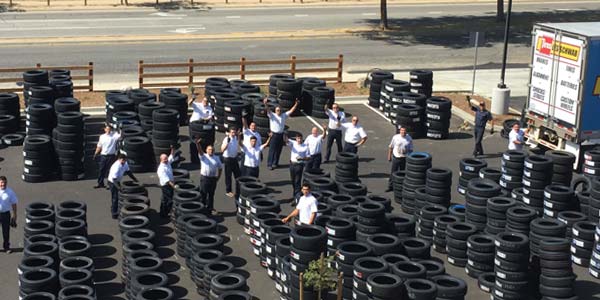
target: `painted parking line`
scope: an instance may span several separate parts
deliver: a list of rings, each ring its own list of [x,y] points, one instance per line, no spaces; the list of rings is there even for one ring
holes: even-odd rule
[[[388,122],[391,122],[391,120],[385,116],[382,112],[377,109],[372,107],[367,104],[369,103],[363,103],[363,105],[367,107],[371,110],[379,115]]]
[[[321,130],[323,130],[323,128],[321,124],[320,124],[313,118],[307,114],[303,112],[301,113],[312,123],[318,128]]]

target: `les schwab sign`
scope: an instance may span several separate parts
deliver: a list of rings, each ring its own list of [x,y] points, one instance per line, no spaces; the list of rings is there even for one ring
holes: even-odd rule
[[[578,61],[581,50],[581,48],[577,46],[555,41],[552,37],[544,36],[539,36],[537,40],[536,46],[536,50],[543,54],[553,56],[557,55],[564,58],[574,61]]]

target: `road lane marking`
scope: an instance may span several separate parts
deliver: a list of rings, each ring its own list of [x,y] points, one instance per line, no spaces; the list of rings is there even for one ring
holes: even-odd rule
[[[306,14],[297,14],[293,16],[297,17],[307,17],[310,15]]]
[[[381,116],[383,118],[388,122],[390,122],[392,121],[388,118],[381,112],[377,109],[374,108],[369,105],[367,104],[369,103],[363,103],[363,105],[364,105],[374,112]]]
[[[226,18],[231,19],[238,19],[242,17],[240,16],[226,16]]]
[[[203,27],[195,27],[191,28],[176,28],[178,29],[167,31],[169,32],[182,34],[186,34],[195,32],[199,30],[204,30],[207,28]]]
[[[51,22],[56,23],[65,22],[63,23],[86,22],[96,22],[119,21],[154,21],[161,20],[159,21],[172,20],[182,20],[182,17],[166,17],[162,18],[150,17],[146,17],[130,18],[124,17],[126,18],[101,18],[79,19],[40,19],[32,20],[34,19],[26,20],[5,20],[2,22],[6,24],[27,23],[49,23]]]
[[[159,12],[155,13],[149,14],[152,15],[163,17],[184,17],[187,15],[183,14],[175,14],[164,12]]]
[[[323,127],[313,118],[304,112],[301,113],[312,123],[321,130],[323,130]]]
[[[362,13],[363,16],[374,16],[377,14],[375,13]]]
[[[0,32],[21,31],[40,31],[63,30],[78,30],[87,29],[85,30],[94,29],[117,29],[121,28],[125,29],[142,28],[156,28],[175,27],[179,27],[183,24],[165,24],[163,25],[134,25],[112,26],[96,26],[98,27],[90,26],[80,26],[72,27],[74,26],[64,27],[32,27],[4,28],[0,28]],[[204,27],[200,24],[196,25],[191,23],[189,26],[194,28],[199,27]]]
[[[429,12],[427,13],[429,14],[442,14],[442,11],[431,11]]]

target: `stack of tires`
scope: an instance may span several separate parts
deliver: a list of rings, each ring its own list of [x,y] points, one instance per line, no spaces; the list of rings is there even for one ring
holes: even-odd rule
[[[14,93],[0,93],[0,134],[3,135],[13,133],[19,130],[20,123],[20,107],[19,96]]]
[[[221,273],[213,277],[210,282],[210,286],[209,299],[251,299],[250,295],[246,292],[248,288],[246,281],[246,278],[238,273],[229,272],[227,273]]]
[[[291,75],[287,74],[272,74],[274,75],[270,75],[269,79],[268,94],[272,96],[277,96],[278,91],[277,84],[278,81],[284,79],[293,79],[295,78]]]
[[[428,196],[428,202],[433,204],[437,204],[442,206],[446,208],[450,206],[451,198],[452,174],[452,170],[445,168],[431,168],[426,171],[426,182],[425,186],[426,192]]]
[[[502,172],[498,169],[493,168],[489,167],[485,167],[479,170],[479,177],[483,179],[488,179],[493,181],[499,183],[500,180],[502,176]]]
[[[403,212],[410,214],[419,213],[415,209],[415,190],[426,185],[426,173],[429,168],[431,168],[432,162],[432,158],[430,154],[423,152],[413,152],[406,158],[406,168],[405,173],[406,175],[403,181],[402,200],[401,207]]]
[[[313,110],[317,109],[322,111],[322,108],[318,108],[319,105],[315,104],[315,99],[312,93],[313,89],[319,87],[325,87],[327,82],[318,78],[307,77],[305,78],[299,78],[302,82],[302,89],[300,101],[301,102],[300,106],[305,113],[311,115],[313,114]],[[318,101],[322,104],[323,100]],[[328,103],[323,103],[321,107],[324,105]]]
[[[447,234],[446,233],[446,229],[448,225],[456,223],[461,221],[457,216],[449,215],[445,215],[437,216],[434,220],[434,228],[432,244],[434,250],[439,253],[446,254],[446,245],[447,247],[446,238]]]
[[[26,135],[51,135],[53,129],[56,125],[56,117],[55,112],[52,105],[44,103],[31,103],[26,109]]]
[[[432,96],[433,78],[433,72],[429,70],[410,70],[410,92],[415,93],[422,94],[429,98]]]
[[[342,183],[353,182],[359,182],[358,173],[358,168],[359,158],[357,154],[345,152],[341,152],[336,154],[336,165],[335,180],[338,184]]]
[[[312,107],[310,113],[310,115],[317,118],[324,119],[328,118],[325,109],[324,111],[325,105],[330,106],[335,102],[335,91],[332,87],[320,86],[318,87],[314,87],[310,92],[312,99]]]
[[[137,106],[138,116],[140,122],[140,126],[146,131],[151,131],[153,128],[153,111],[159,109],[163,109],[167,107],[163,102],[148,101],[141,103]]]
[[[506,225],[505,229],[509,232],[515,232],[525,234],[529,234],[530,228],[530,222],[536,218],[538,213],[535,209],[529,207],[523,206],[516,206],[509,208],[506,212]]]
[[[486,214],[487,218],[485,230],[486,234],[494,235],[498,233],[506,231],[507,219],[507,211],[508,209],[517,205],[516,201],[514,199],[506,197],[495,197],[487,199],[487,205]]]
[[[209,145],[213,145],[215,142],[215,136],[216,132],[215,127],[215,123],[211,122],[206,123],[198,121],[194,121],[189,124],[191,137],[190,143],[194,143],[199,138],[201,138],[200,145],[205,149]],[[195,155],[195,153],[190,153],[190,155]]]
[[[245,94],[252,93],[260,93],[260,87],[257,85],[255,85],[246,80],[239,79],[229,80],[230,85],[235,91],[237,93],[241,96]]]
[[[429,204],[422,207],[418,215],[417,232],[417,237],[430,241],[433,241],[434,235],[434,229],[435,219],[439,216],[447,214],[447,207],[436,204]]]
[[[584,156],[584,160],[582,169],[582,173],[587,177],[594,179],[600,178],[600,150],[596,149],[585,151]]]
[[[355,225],[352,221],[345,219],[336,217],[332,217],[326,223],[325,228],[328,235],[327,244],[328,251],[328,255],[334,255],[337,250],[338,245],[342,243],[347,241],[351,241],[355,240],[356,234],[356,229]]]
[[[192,218],[188,219],[185,223],[185,230],[186,238],[180,242],[185,242],[184,248],[182,252],[187,254],[186,263],[189,268],[194,268],[194,250],[195,250],[193,246],[194,238],[200,236],[204,234],[214,234],[216,232],[217,224],[214,220],[201,216]],[[216,247],[211,247],[211,249],[220,250]],[[178,244],[178,248],[182,247]]]
[[[135,104],[133,100],[129,99],[125,93],[118,91],[107,91],[105,95],[106,103],[106,122],[116,129],[119,125],[117,121],[128,120],[132,119],[137,118],[137,114],[135,112]],[[115,116],[118,112],[120,114]]]
[[[265,109],[273,110],[275,106],[273,103],[267,103],[266,108],[263,102],[254,104],[253,111],[253,121],[256,125],[256,131],[260,133],[260,134],[264,141],[267,138],[270,131],[270,123],[269,118],[267,114],[267,110]]]
[[[426,105],[426,115],[427,119],[426,123],[427,127],[427,137],[431,139],[447,139],[449,134],[449,130],[450,124],[452,103],[451,100],[445,97],[432,97],[427,100]]]
[[[402,171],[397,171],[393,173],[392,174],[392,183],[394,198],[394,202],[399,203],[397,204],[402,204],[403,183],[405,178],[405,174],[406,174],[404,170],[400,170]]]
[[[494,298],[507,299],[528,299],[527,295],[529,283],[527,279],[528,275],[529,251],[529,240],[527,236],[519,233],[513,233],[503,232],[495,236],[495,244],[496,248],[494,261],[495,265],[494,271],[496,275],[496,279],[493,292]]]
[[[40,93],[34,96],[34,92],[30,88],[37,87],[44,87],[44,91],[46,87],[49,88],[49,76],[46,70],[37,69],[35,70],[30,70],[23,73],[23,89],[24,101],[26,108],[29,104],[29,98],[32,97],[40,96]],[[49,89],[52,91],[52,88]]]
[[[342,286],[343,299],[352,299],[353,289],[353,283],[354,265],[355,261],[363,257],[367,257],[372,255],[373,249],[367,244],[362,242],[348,241],[350,242],[345,242],[338,245],[338,250],[336,254],[336,264],[338,271],[343,272],[343,288]]]
[[[294,228],[291,232],[290,239],[291,245],[290,250],[291,264],[297,266],[296,269],[306,270],[310,262],[318,260],[322,253],[324,254],[326,250],[327,235],[326,230],[319,226],[309,225],[302,225]],[[297,291],[294,291],[294,285],[292,285],[292,295],[298,295]]]
[[[235,93],[229,93],[225,92],[223,93],[218,93],[214,95],[216,101],[213,106],[214,110],[214,115],[215,119],[216,129],[218,131],[225,132],[225,104],[231,101],[238,100],[240,99],[239,95]]]
[[[144,136],[131,136],[123,138],[122,147],[120,150],[121,153],[127,156],[127,161],[132,172],[139,173],[155,171],[156,167],[156,162],[153,150],[153,144],[150,139]]]
[[[251,202],[249,198],[251,195],[250,189],[246,187],[244,189],[244,196],[242,196],[242,185],[247,183],[251,183],[260,182],[257,177],[247,176],[241,176],[236,179],[236,184],[234,197],[236,200],[236,206],[238,207],[237,214],[237,220],[240,225],[249,225],[250,209],[250,204]],[[266,197],[268,195],[260,195]]]
[[[481,169],[487,167],[487,162],[483,160],[474,158],[464,158],[459,163],[460,172],[459,173],[459,182],[457,190],[461,194],[466,194],[469,182],[473,179],[479,178],[479,173]]]
[[[170,147],[179,148],[179,113],[175,110],[166,108],[153,111],[153,119],[152,142],[155,156],[157,157],[163,154],[170,154]]]
[[[290,78],[278,79],[276,83],[277,89],[277,101],[279,106],[281,107],[282,113],[290,110],[294,105],[296,100],[300,99],[302,91],[302,81],[298,79]],[[301,110],[296,110],[293,115],[298,115]]]
[[[468,275],[473,278],[477,278],[482,274],[494,271],[494,259],[495,253],[494,236],[483,234],[476,234],[469,237],[467,241],[467,263],[465,270]]]
[[[587,221],[578,221],[573,225],[571,230],[572,236],[572,253],[571,258],[574,263],[581,266],[589,267],[591,260],[594,248],[594,238],[596,223]]]
[[[49,74],[49,84],[53,89],[55,93],[55,98],[68,97],[73,97],[73,84],[70,72],[69,70],[62,70],[56,69],[58,70],[51,70]]]
[[[370,201],[366,201],[358,204],[358,209],[357,222],[355,222],[356,230],[356,240],[361,242],[365,242],[369,236],[378,233],[382,233],[386,231],[385,216],[385,206],[380,203]]]
[[[369,86],[370,89],[369,93],[368,102],[369,106],[376,108],[380,106],[381,91],[383,87],[383,81],[386,80],[394,79],[394,75],[390,72],[385,71],[381,70],[377,70],[370,73],[369,76],[370,83]]]
[[[541,268],[541,273],[539,277],[539,291],[542,297],[550,297],[556,299],[568,299],[574,296],[574,285],[576,276],[573,272],[569,255],[570,241],[565,238],[551,238],[540,241],[540,248],[539,261]]]
[[[572,153],[564,151],[550,150],[545,153],[545,155],[551,158],[553,162],[552,177],[552,183],[561,185],[570,186],[573,176],[573,166],[575,162],[576,158]]]
[[[372,295],[373,290],[369,291],[367,284],[367,280],[371,275],[379,273],[387,274],[383,272],[388,272],[389,268],[386,261],[378,257],[369,257],[360,258],[354,261],[354,266],[353,287],[352,294],[356,296],[357,299],[372,298],[373,294]],[[397,287],[401,281],[394,277]],[[384,280],[383,278],[380,279]]]
[[[591,275],[596,278],[600,278],[600,245],[599,247],[600,239],[600,224],[597,224],[596,227],[594,234],[594,244],[592,252],[592,257],[590,262],[589,273]]]
[[[43,182],[51,179],[54,177],[57,166],[57,162],[54,158],[55,156],[51,138],[46,135],[29,135],[24,139],[23,150],[24,167],[22,177],[23,181],[32,183]]]
[[[250,223],[248,227],[250,228],[250,241],[254,248],[255,252],[258,252],[261,259],[261,265],[269,269],[269,276],[274,277],[275,261],[274,253],[271,251],[267,251],[268,242],[271,244],[270,249],[274,248],[275,244],[275,240],[272,237],[269,242],[263,234],[260,227],[261,223],[261,220],[278,217],[281,210],[278,202],[266,196],[265,198],[258,198],[251,201],[250,206]],[[266,190],[266,186],[261,183],[253,183],[258,185],[262,185],[263,189]],[[263,224],[266,225],[279,225],[280,221],[273,224]]]
[[[250,102],[243,100],[234,100],[224,103],[224,128],[227,130],[233,129],[240,130],[242,129],[242,118],[248,118],[248,115],[251,111],[251,106]]]
[[[544,216],[555,218],[559,216],[559,212],[570,211],[577,209],[577,204],[575,200],[575,194],[572,188],[568,186],[558,185],[553,184],[545,186],[543,194]]]
[[[465,196],[466,204],[466,221],[477,228],[479,232],[482,231],[486,228],[487,222],[487,209],[488,199],[501,195],[501,189],[498,184],[490,180],[476,178],[469,181],[467,192]]]
[[[502,176],[499,182],[503,189],[509,191],[519,188],[523,186],[522,178],[524,169],[524,162],[527,154],[521,151],[509,150],[504,152],[501,160],[501,168]]]
[[[57,154],[61,172],[60,172],[62,180],[71,181],[85,178],[85,170],[84,166],[85,150],[84,123],[83,114],[78,111],[63,112],[58,114],[58,126],[53,131],[53,144]]]
[[[476,227],[470,223],[460,222],[449,224],[446,228],[446,243],[447,261],[451,264],[460,267],[465,267],[468,261],[467,250],[467,242],[469,237],[478,231]]]
[[[145,89],[140,88],[138,89],[132,89],[127,91],[127,95],[129,99],[133,100],[135,108],[135,111],[139,113],[139,106],[143,103],[152,102],[156,102],[157,97],[156,94],[152,93]]]
[[[186,228],[186,222],[194,218],[201,218],[204,216],[199,213],[184,213],[179,215],[175,221],[175,229],[177,236],[177,254],[185,258],[192,254],[186,252],[185,247],[187,237]],[[200,193],[195,190],[177,190],[174,197],[186,199],[191,199],[191,201],[196,202],[200,199]]]
[[[393,79],[387,79],[382,82],[382,88],[380,94],[379,109],[383,112],[386,117],[390,118],[391,112],[396,110],[398,104],[402,104],[402,102],[396,100],[396,102],[392,101],[392,94],[400,92],[409,92],[410,88],[410,84],[405,81]]]
[[[166,109],[172,109],[178,112],[179,118],[178,124],[181,126],[187,125],[188,120],[187,116],[188,106],[187,99],[188,101],[188,96],[175,90],[171,89],[161,89],[159,96],[159,101],[165,103]]]
[[[425,108],[416,104],[399,104],[395,112],[395,122],[391,122],[399,127],[407,128],[406,129],[407,134],[414,138],[422,138],[425,134]]]
[[[539,257],[540,251],[540,243],[544,240],[550,238],[563,238],[566,236],[567,228],[566,224],[556,219],[550,218],[537,218],[530,222],[530,230],[529,234],[531,254]]]
[[[552,176],[553,164],[552,158],[539,155],[532,155],[527,157],[524,162],[523,179],[522,179],[524,190],[537,191],[544,190],[545,187],[551,184],[552,180]],[[556,217],[556,215],[552,215],[551,217]]]

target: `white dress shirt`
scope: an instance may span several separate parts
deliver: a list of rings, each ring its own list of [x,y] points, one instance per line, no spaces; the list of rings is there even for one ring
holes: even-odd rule
[[[392,148],[392,153],[394,157],[398,158],[405,157],[413,151],[413,142],[411,137],[407,134],[403,137],[399,134],[397,134],[392,137],[388,148]]]
[[[218,156],[213,154],[212,156],[209,155],[205,153],[205,154],[201,156],[199,154],[199,157],[201,165],[200,174],[201,176],[210,177],[217,177],[218,175],[218,170],[223,168],[221,161]]]
[[[119,182],[122,178],[125,173],[130,170],[129,167],[128,162],[121,164],[120,160],[118,160],[114,162],[110,168],[108,176],[108,181],[112,183]]]
[[[311,134],[311,135],[307,136],[304,142],[308,149],[308,155],[310,156],[321,153],[321,149],[323,140],[323,134],[315,136]]]
[[[523,148],[524,136],[524,132],[520,129],[516,132],[513,130],[510,131],[509,136],[509,140],[508,149],[511,150],[522,150]],[[516,144],[513,142],[518,141],[522,143],[520,144]]]
[[[290,147],[291,151],[290,161],[293,163],[304,162],[299,160],[297,159],[299,158],[304,158],[308,157],[308,149],[307,145],[303,143],[301,144],[300,144],[295,141],[290,141],[292,140],[288,141],[288,146]]]
[[[287,112],[278,115],[272,111],[271,113],[269,113],[270,126],[270,130],[274,133],[283,133],[285,128],[285,123],[290,114],[291,113]]]
[[[308,196],[301,196],[296,207],[299,211],[299,220],[301,224],[308,224],[310,220],[312,213],[317,213],[318,209],[318,203],[316,198],[311,194],[306,195]]]
[[[8,187],[7,186],[4,190],[0,189],[0,212],[7,212],[11,211],[12,207],[12,205],[17,203],[18,199],[16,195],[12,189]]]
[[[172,155],[169,155],[168,160],[166,163],[160,163],[157,170],[157,173],[159,180],[160,187],[165,185],[170,181],[174,181],[173,173],[171,165],[174,159]]]
[[[348,122],[349,123],[345,123],[341,124],[342,126],[345,130],[345,134],[344,138],[345,142],[354,144],[360,142],[361,139],[367,137],[367,135],[365,131],[362,126],[358,125],[359,126],[354,126],[352,123]]]
[[[244,166],[247,167],[254,168],[259,167],[261,161],[260,158],[260,154],[263,149],[264,149],[264,145],[260,145],[257,143],[254,148],[253,146],[252,148],[249,144],[244,144],[242,145],[242,149],[244,153]]]
[[[194,102],[192,104],[192,110],[193,110],[191,118],[190,117],[190,122],[204,119],[211,118],[215,115],[214,114],[212,107],[209,105],[204,106],[202,103],[198,103]]]
[[[111,133],[106,133],[101,135],[97,144],[97,148],[98,147],[102,148],[100,154],[103,155],[115,155],[117,150],[117,146],[118,140],[119,139],[121,135],[119,133],[113,132],[109,132]]]
[[[250,130],[251,129],[247,128],[243,130],[243,143],[247,145],[250,145],[250,138],[253,136],[255,136],[257,141],[257,145],[262,145],[262,138],[259,132]]]
[[[226,136],[223,140],[222,144],[221,148],[222,147],[226,146],[226,148],[223,152],[223,157],[226,158],[233,158],[237,157],[238,151],[238,138],[234,136],[235,137],[231,138],[228,136]],[[228,138],[230,138],[230,142],[228,142]]]
[[[329,109],[326,111],[328,118],[328,128],[331,129],[335,130],[339,130],[341,129],[337,126],[338,120],[338,115],[340,118],[339,122],[343,124],[344,122],[345,124],[345,113],[339,110],[336,114],[333,110]]]

